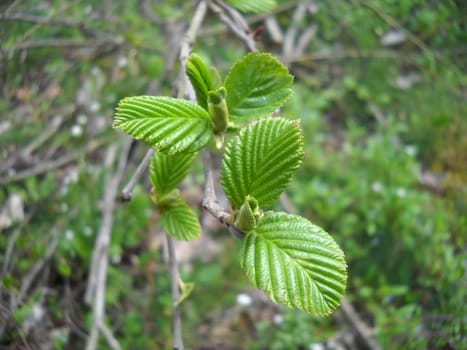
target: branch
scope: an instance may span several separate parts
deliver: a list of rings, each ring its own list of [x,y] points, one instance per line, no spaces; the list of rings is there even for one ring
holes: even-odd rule
[[[180,44],[180,53],[179,57],[182,67],[181,72],[185,73],[185,62],[191,51],[191,47],[195,39],[200,27],[206,13],[207,7],[206,1],[201,1],[196,9],[191,23],[183,39]],[[145,172],[154,153],[154,149],[149,149],[144,157],[138,166],[136,171],[121,193],[120,197],[122,201],[130,201],[131,199],[134,188],[143,174]],[[184,76],[184,86],[190,86],[191,90],[186,93],[192,100],[196,100],[194,90],[187,82],[188,78]],[[172,62],[168,62],[167,65],[172,66]],[[143,3],[143,6],[147,6],[147,3]],[[180,91],[184,91],[184,89],[180,89]]]
[[[195,92],[190,82],[188,77],[185,73],[186,69],[186,61],[191,52],[191,47],[195,40],[207,11],[207,3],[205,0],[201,0],[196,9],[191,23],[181,43],[180,48],[180,55],[179,57],[181,65],[181,69],[180,71],[183,77],[184,88],[180,89],[179,92],[184,91],[185,96],[190,100],[196,102],[196,97]]]
[[[4,178],[0,179],[0,185],[5,186],[13,182],[21,181],[29,177],[40,175],[62,167],[78,159],[82,155],[93,151],[98,148],[102,144],[99,142],[89,144],[84,151],[70,154],[64,156],[58,159],[47,162],[41,161],[36,167],[8,176]]]
[[[143,159],[137,168],[131,179],[129,181],[125,186],[121,192],[120,199],[123,201],[130,201],[132,197],[132,193],[135,186],[143,174],[146,170],[154,153],[154,149],[149,149],[146,153]]]
[[[15,13],[13,14],[5,13],[0,16],[0,21],[21,22],[27,22],[39,25],[61,26],[65,27],[76,28],[81,31],[84,35],[97,37],[98,36],[103,36],[104,34],[93,28],[90,28],[84,25],[84,23],[74,22],[63,18],[57,19],[53,19],[49,17],[40,17],[24,13]]]
[[[249,35],[249,27],[246,21],[240,13],[231,7],[222,2],[223,1],[216,0],[209,2],[209,7],[230,30],[244,43],[248,51],[256,51],[256,43],[252,35]]]
[[[296,54],[294,50],[299,25],[302,21],[306,13],[307,8],[307,4],[301,1],[295,9],[292,20],[291,19],[291,24],[287,30],[284,38],[283,47],[283,54],[284,58],[290,57],[294,57]]]
[[[17,50],[23,50],[39,48],[76,48],[97,47],[105,45],[117,46],[121,45],[117,41],[108,39],[90,39],[86,40],[76,39],[60,39],[55,38],[51,39],[47,39],[26,41],[18,44],[11,48],[12,51]]]
[[[372,332],[367,326],[356,312],[354,308],[350,302],[344,297],[341,302],[341,308],[345,316],[352,326],[356,332],[364,342],[369,350],[381,350],[381,347],[378,345],[373,337]]]
[[[60,127],[63,122],[63,117],[59,116],[52,120],[50,128],[48,128],[35,139],[25,148],[10,157],[0,166],[0,173],[4,172],[14,166],[17,161],[21,160],[26,160],[31,157],[31,154],[43,144],[51,137],[55,135],[56,132]]]
[[[230,226],[229,222],[230,222],[231,215],[225,211],[225,210],[219,203],[216,197],[213,180],[212,169],[212,164],[211,155],[208,149],[204,149],[202,154],[204,171],[205,177],[205,181],[204,196],[202,204],[203,208],[206,210],[221,223]]]
[[[92,261],[88,281],[88,285],[85,296],[85,302],[89,304],[93,303],[93,321],[91,330],[86,347],[87,350],[94,350],[97,348],[99,332],[103,334],[111,348],[115,350],[120,350],[120,346],[110,331],[105,325],[104,321],[105,313],[105,293],[108,262],[108,253],[111,235],[113,220],[113,214],[115,206],[115,200],[118,190],[118,186],[123,176],[128,154],[131,146],[131,141],[127,141],[123,148],[123,152],[119,154],[120,157],[117,169],[115,173],[109,169],[106,181],[106,186],[103,198],[102,217],[102,223],[96,241],[92,256]],[[118,146],[115,144],[108,148],[107,157],[107,164],[109,168],[112,164],[116,156]]]
[[[166,234],[167,243],[168,251],[168,257],[169,271],[171,282],[172,305],[173,311],[172,322],[173,344],[173,350],[183,350],[184,348],[182,334],[181,322],[180,307],[179,301],[180,299],[180,295],[178,282],[179,278],[178,268],[174,246],[173,238],[170,235]]]

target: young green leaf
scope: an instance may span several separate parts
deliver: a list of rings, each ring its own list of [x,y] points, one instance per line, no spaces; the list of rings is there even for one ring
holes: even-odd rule
[[[214,84],[210,69],[206,65],[199,55],[192,53],[188,58],[186,62],[186,73],[190,80],[192,84],[195,91],[198,104],[206,110],[208,109],[207,104],[208,97],[208,92],[216,89]]]
[[[275,0],[257,0],[253,1],[249,0],[227,0],[226,2],[230,4],[241,11],[246,12],[256,12],[254,13],[267,12],[272,11],[277,4]]]
[[[170,155],[168,155],[156,152],[151,160],[150,167],[150,179],[153,186],[155,188],[156,196],[160,198],[161,197],[175,189],[186,176],[194,159],[195,159],[198,153],[181,153]]]
[[[206,110],[191,102],[184,100],[167,97],[141,96],[123,98],[119,103],[114,120],[113,127],[120,129],[130,134],[133,138],[147,142],[150,146],[163,153],[172,154],[182,152],[194,152],[205,146],[210,140],[212,136],[212,129],[209,115]]]
[[[181,200],[178,203],[162,211],[161,216],[161,224],[164,231],[176,239],[188,241],[198,238],[200,236],[201,230],[197,215],[190,207]]]
[[[208,111],[210,116],[217,148],[219,149],[222,147],[224,140],[224,134],[228,128],[229,120],[229,116],[228,109],[225,98],[227,93],[225,87],[221,87],[214,91],[208,91]]]
[[[191,294],[195,286],[194,282],[183,282],[183,281],[179,276],[178,281],[178,282],[181,293],[179,300],[174,303],[174,305],[178,305],[180,304],[188,298]]]
[[[243,204],[247,195],[253,196],[259,203],[260,207],[266,207],[276,201],[287,185],[291,178],[295,169],[301,164],[303,156],[303,142],[300,128],[297,122],[279,118],[266,118],[251,124],[246,128],[242,129],[240,133],[229,142],[226,147],[221,169],[221,183],[228,198],[236,210]]]
[[[273,301],[282,303],[289,307],[301,309],[315,315],[327,315],[338,306],[344,294],[347,278],[346,265],[343,252],[331,236],[319,227],[301,217],[284,213],[267,212],[260,224],[256,229],[247,234],[243,241],[241,253],[241,265],[253,285],[267,293]]]
[[[243,117],[250,118],[267,116],[271,114],[279,107],[283,105],[290,95],[293,78],[289,73],[286,67],[270,54],[255,51],[247,55],[233,65],[225,81],[225,87],[228,93],[226,98],[231,118],[236,118]]]
[[[259,206],[258,202],[253,196],[248,195],[240,208],[235,214],[234,222],[234,226],[239,230],[244,233],[249,232],[256,228],[259,224],[261,220],[264,215],[263,210]]]

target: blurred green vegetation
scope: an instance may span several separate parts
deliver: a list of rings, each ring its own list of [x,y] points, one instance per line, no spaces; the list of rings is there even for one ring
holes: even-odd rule
[[[313,24],[317,32],[300,57],[282,57],[282,44],[273,41],[267,29],[258,45],[285,60],[295,77],[294,95],[281,112],[284,117],[302,119],[306,148],[305,160],[287,193],[295,209],[330,232],[345,250],[349,266],[348,297],[368,325],[375,328],[375,338],[384,349],[467,349],[467,254],[466,247],[467,219],[467,97],[466,22],[467,4],[462,1],[394,0],[341,0],[330,2],[312,0],[301,22],[293,23],[293,13],[299,2],[281,2],[273,14],[284,33],[293,25],[300,34]],[[172,95],[179,65],[170,63],[177,31],[184,31],[195,6],[193,1],[138,2],[78,1],[36,1],[0,5],[5,14],[29,14],[37,20],[0,18],[0,212],[13,221],[0,225],[1,321],[8,320],[0,336],[0,349],[26,340],[33,345],[49,339],[55,349],[82,349],[91,320],[91,310],[83,301],[94,240],[101,224],[101,203],[108,172],[114,169],[105,162],[107,145],[122,142],[122,136],[110,128],[116,102],[124,96],[148,93]],[[132,202],[117,205],[112,233],[106,301],[107,320],[124,349],[170,348],[171,303],[168,272],[162,256],[158,222],[150,204],[147,180],[134,191]],[[185,342],[191,348],[209,348],[206,336],[247,349],[300,349],[332,337],[342,326],[331,318],[320,319],[279,307],[280,323],[267,316],[245,318],[238,311],[227,323],[226,316],[236,303],[236,296],[249,286],[237,260],[238,244],[223,230],[211,233],[222,252],[206,264],[198,257],[182,268],[182,279],[195,283],[195,290],[182,305]],[[243,46],[210,12],[193,48],[222,72],[246,52]],[[58,243],[49,262],[26,291],[22,290],[37,263],[45,257],[52,242]],[[27,172],[72,154],[73,160],[37,174]],[[124,180],[128,179],[146,149],[136,146]],[[23,208],[11,214],[6,209],[14,196],[19,197]],[[187,188],[203,182],[199,163]],[[265,17],[251,15],[247,17],[253,30],[261,24]],[[44,312],[39,322],[30,319],[39,305]],[[156,17],[151,18],[141,4],[148,2]],[[8,315],[12,300],[22,294],[22,299]],[[46,136],[56,122],[56,132]]]

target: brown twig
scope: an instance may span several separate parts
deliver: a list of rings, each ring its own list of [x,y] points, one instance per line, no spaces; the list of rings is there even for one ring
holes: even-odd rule
[[[121,192],[120,197],[122,201],[130,201],[132,197],[132,193],[135,186],[143,174],[146,170],[154,153],[154,149],[149,149],[146,153],[143,159],[138,166],[135,172],[129,181],[125,186]]]
[[[183,76],[184,88],[179,90],[184,92],[187,98],[192,101],[196,101],[196,95],[187,75],[185,73],[186,65],[186,61],[191,52],[191,48],[195,40],[207,11],[207,2],[203,0],[199,2],[199,3],[196,9],[192,20],[188,29],[180,46],[180,54],[179,58],[181,65],[181,73]]]
[[[299,26],[303,19],[306,13],[306,9],[307,5],[305,2],[301,1],[295,9],[290,25],[287,30],[284,37],[283,45],[283,49],[282,53],[284,57],[284,59],[288,58],[292,58],[296,56],[296,54],[294,50]]]
[[[142,15],[152,22],[154,24],[157,26],[161,26],[164,22],[160,17],[155,14],[151,6],[151,1],[149,0],[142,0],[140,4],[140,8]]]
[[[35,262],[33,266],[22,279],[20,289],[18,293],[14,295],[11,295],[11,303],[10,310],[15,310],[17,306],[25,302],[27,294],[30,290],[33,283],[44,269],[46,265],[51,259],[58,245],[58,236],[66,222],[66,220],[60,220],[58,224],[53,228],[50,240],[48,243],[47,249],[43,257]],[[10,320],[13,316],[13,311],[9,311],[6,321],[0,324],[0,338],[1,338]],[[73,218],[76,214],[75,210],[68,218]],[[34,213],[29,213],[30,217],[32,217]],[[4,273],[8,270],[4,269]],[[16,231],[20,233],[20,230]],[[11,250],[10,253],[6,252],[11,255]]]
[[[197,4],[192,20],[180,46],[180,53],[179,57],[181,65],[181,73],[183,77],[184,89],[179,89],[180,94],[183,90],[185,94],[191,101],[196,101],[196,98],[194,90],[185,72],[186,64],[186,60],[190,54],[192,46],[198,33],[207,11],[207,2],[203,0]],[[167,234],[167,239],[169,258],[169,270],[171,278],[171,290],[173,305],[172,323],[173,341],[173,346],[174,350],[183,350],[184,348],[182,334],[182,324],[180,312],[180,307],[178,302],[180,298],[178,282],[178,269],[173,241],[173,239]]]
[[[249,34],[249,28],[248,24],[240,13],[220,0],[215,0],[210,2],[209,3],[209,7],[230,30],[244,43],[248,51],[256,51],[256,43],[252,35]]]
[[[176,255],[174,247],[174,243],[173,239],[170,235],[166,234],[168,253],[168,259],[169,271],[171,283],[172,307],[173,311],[172,322],[173,344],[173,350],[182,350],[184,349],[182,333],[181,317],[180,312],[180,306],[179,302],[180,298],[179,283],[179,275]]]
[[[56,19],[44,17],[40,17],[29,14],[23,13],[5,13],[2,15],[0,15],[0,21],[19,22],[25,22],[32,23],[38,25],[61,26],[63,27],[76,28],[81,31],[84,35],[96,37],[100,36],[104,36],[106,35],[93,28],[86,27],[83,23],[74,22],[64,18]]]
[[[341,302],[341,309],[343,313],[356,332],[359,336],[364,342],[368,349],[373,350],[381,350],[381,348],[374,339],[372,331],[370,330],[357,313],[352,305],[348,300],[348,299],[344,297]]]
[[[93,251],[91,266],[85,298],[86,303],[93,304],[93,321],[91,330],[86,347],[87,350],[96,350],[100,332],[103,335],[110,347],[114,350],[120,350],[121,348],[117,341],[105,324],[105,295],[108,261],[108,253],[113,222],[113,214],[115,206],[115,201],[118,191],[118,186],[123,176],[126,165],[128,153],[130,149],[131,141],[126,141],[122,151],[119,155],[120,158],[115,173],[109,169],[106,182],[106,186],[103,198],[102,217],[102,221]],[[107,154],[107,166],[110,168],[116,157],[118,146],[115,144],[109,147]]]
[[[205,179],[204,196],[202,204],[203,208],[206,210],[221,223],[229,225],[230,218],[230,214],[226,212],[224,208],[220,205],[216,197],[213,180],[212,169],[212,164],[211,155],[208,149],[204,149],[202,154]]]
[[[64,120],[63,117],[60,116],[53,119],[49,128],[48,128],[35,139],[26,147],[20,151],[8,158],[0,167],[0,173],[4,172],[14,166],[16,162],[22,160],[26,160],[30,158],[32,153],[43,144],[51,137],[53,136],[60,127]]]
[[[82,48],[91,47],[91,48],[104,46],[105,45],[117,46],[121,45],[116,41],[111,39],[106,38],[98,39],[89,39],[85,40],[79,39],[60,39],[55,38],[51,39],[46,39],[25,41],[14,46],[11,50],[24,50],[40,48]]]
[[[55,160],[43,162],[39,162],[39,164],[35,167],[6,177],[0,180],[0,185],[5,186],[11,183],[21,181],[29,177],[40,175],[62,167],[76,160],[84,154],[89,153],[93,151],[98,148],[102,144],[99,142],[95,142],[87,146],[84,151],[72,153]]]

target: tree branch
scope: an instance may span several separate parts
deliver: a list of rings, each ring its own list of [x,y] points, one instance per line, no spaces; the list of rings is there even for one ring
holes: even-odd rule
[[[131,141],[126,141],[120,156],[116,172],[110,171],[107,176],[106,186],[103,198],[102,217],[102,223],[97,237],[92,256],[91,267],[88,280],[88,284],[85,296],[85,302],[89,304],[93,303],[93,321],[91,331],[86,346],[86,350],[96,350],[98,343],[99,331],[103,334],[111,348],[115,350],[120,350],[120,346],[110,331],[105,325],[104,321],[105,313],[105,293],[108,262],[108,253],[111,236],[115,203],[119,184],[123,175],[126,164],[128,153],[130,149]],[[110,168],[116,156],[118,147],[115,143],[108,149],[107,156],[107,166]]]
[[[184,348],[182,334],[182,330],[180,310],[179,302],[180,298],[179,286],[178,283],[179,277],[178,268],[174,246],[173,238],[170,235],[166,234],[167,243],[168,251],[168,259],[169,271],[171,282],[172,307],[173,311],[172,322],[173,344],[173,350],[183,350]]]
[[[246,21],[240,13],[220,0],[214,0],[209,3],[209,7],[230,30],[244,43],[248,51],[256,51],[256,43],[252,35],[249,35],[249,27]]]
[[[63,117],[59,116],[54,118],[51,123],[51,126],[48,128],[35,139],[26,147],[15,154],[9,157],[0,167],[0,173],[4,172],[14,166],[17,161],[22,160],[26,160],[30,158],[32,153],[49,139],[54,136],[56,132],[60,127],[63,122]]]
[[[191,48],[195,40],[207,11],[207,2],[203,0],[199,2],[198,6],[195,11],[193,18],[188,29],[180,46],[180,55],[179,57],[181,65],[181,69],[180,71],[183,77],[184,88],[178,91],[184,91],[186,97],[191,101],[196,102],[196,97],[195,92],[190,82],[188,77],[185,73],[186,69],[186,61],[191,52]]]
[[[121,192],[120,197],[122,201],[130,201],[132,197],[132,193],[134,188],[141,177],[146,170],[155,151],[154,149],[148,149],[143,159],[137,168],[135,172],[129,181],[125,186]]]
[[[55,160],[47,161],[42,161],[34,168],[25,170],[21,172],[8,176],[4,178],[0,179],[0,185],[5,186],[13,182],[21,181],[29,177],[36,176],[45,173],[49,172],[56,169],[64,166],[76,160],[83,154],[89,153],[93,151],[98,148],[102,144],[96,142],[88,145],[85,150],[81,152],[77,152],[70,154],[64,156]]]
[[[106,38],[98,39],[89,39],[85,40],[79,39],[62,39],[53,38],[47,39],[25,41],[16,45],[12,47],[12,51],[17,50],[23,50],[41,48],[75,48],[98,47],[106,45],[116,46],[114,47],[121,45],[117,41]]]
[[[202,204],[203,208],[206,210],[221,223],[230,226],[230,221],[231,215],[225,211],[225,210],[219,203],[216,197],[214,186],[212,171],[212,164],[211,155],[208,149],[204,149],[202,154],[204,171],[205,177],[205,181],[204,196]]]

